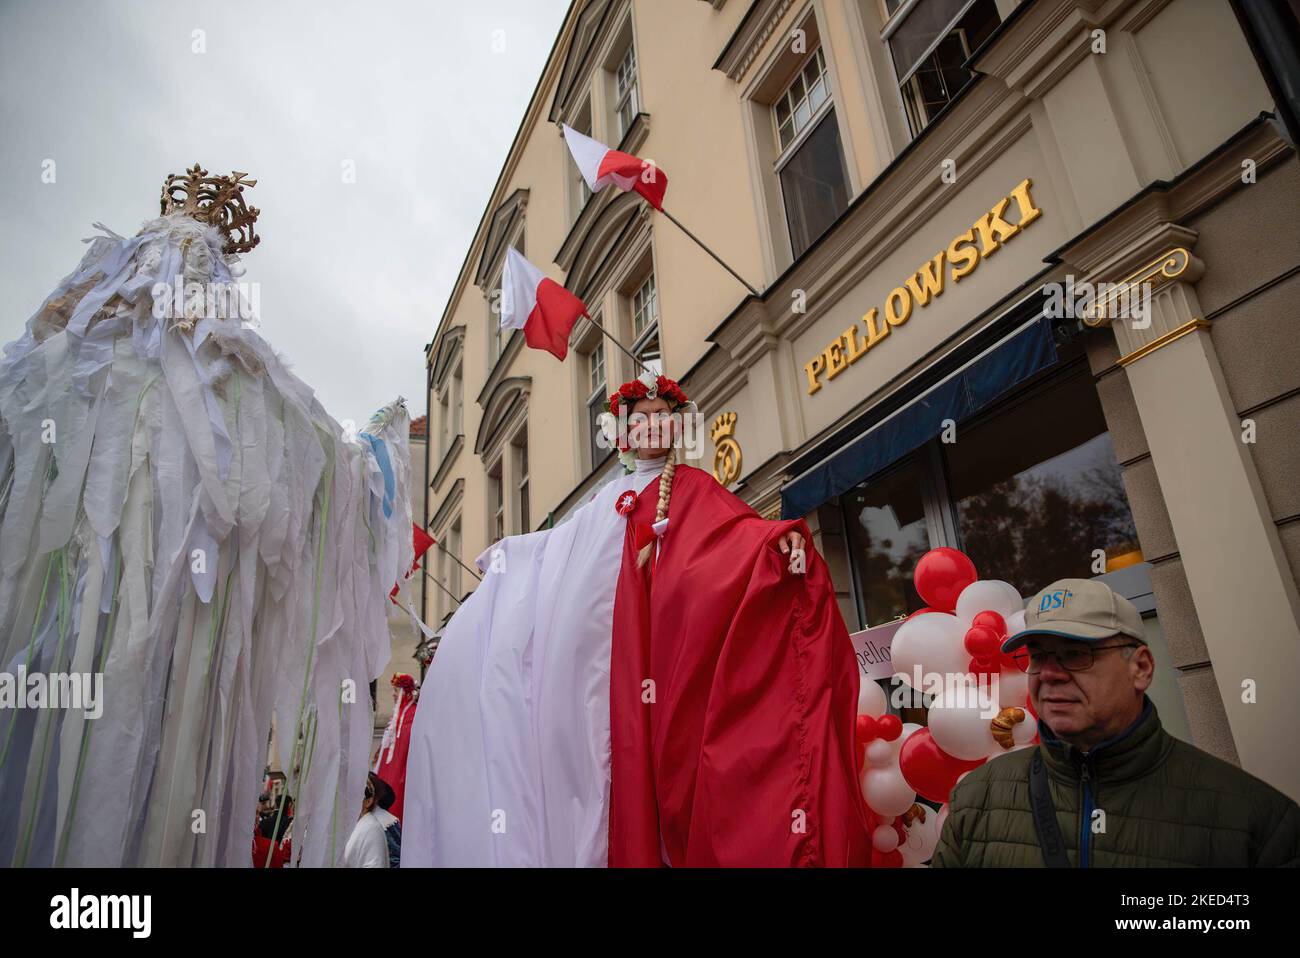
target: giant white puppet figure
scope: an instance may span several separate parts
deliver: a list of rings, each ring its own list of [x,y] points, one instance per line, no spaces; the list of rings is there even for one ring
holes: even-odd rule
[[[402,865],[602,866],[867,865],[870,819],[858,791],[853,738],[859,671],[825,564],[815,553],[804,521],[766,521],[704,471],[680,463],[664,432],[642,423],[629,454],[630,474],[605,486],[567,521],[552,529],[502,539],[478,559],[484,581],[449,621],[423,686],[408,755]],[[667,420],[689,402],[677,382],[649,373],[610,396],[610,412]]]
[[[245,865],[274,713],[279,752],[297,808],[294,845],[304,866],[337,863],[352,827],[366,782],[372,715],[367,684],[380,674],[388,656],[387,593],[411,563],[408,414],[400,399],[378,412],[358,438],[347,435],[243,315],[236,254],[257,244],[242,174],[212,178],[197,166],[164,185],[162,213],[129,239],[105,230],[0,358],[0,672],[20,681],[1,682],[0,747],[0,865]],[[48,707],[61,676],[102,676],[102,689],[92,705]]]

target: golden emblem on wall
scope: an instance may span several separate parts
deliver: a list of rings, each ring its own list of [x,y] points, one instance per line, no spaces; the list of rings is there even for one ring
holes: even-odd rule
[[[716,480],[724,486],[728,485],[740,475],[742,463],[742,451],[737,441],[733,437],[737,416],[736,412],[727,412],[719,415],[714,421],[710,429],[710,434],[715,446],[713,473]]]

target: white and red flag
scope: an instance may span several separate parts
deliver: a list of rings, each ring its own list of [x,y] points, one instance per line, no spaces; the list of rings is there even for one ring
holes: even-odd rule
[[[666,174],[652,162],[611,148],[562,124],[563,135],[575,162],[592,192],[597,192],[611,182],[624,191],[635,191],[641,195],[656,209],[662,212],[662,205],[668,183]]]
[[[562,361],[566,357],[570,332],[579,317],[588,315],[586,306],[579,298],[528,261],[511,246],[507,251],[503,272],[500,303],[501,329],[523,329],[528,347],[547,350]]]

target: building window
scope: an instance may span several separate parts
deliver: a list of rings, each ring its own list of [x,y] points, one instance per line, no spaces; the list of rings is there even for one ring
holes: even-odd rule
[[[522,534],[531,531],[529,503],[529,464],[526,425],[520,431],[512,445],[512,450],[515,457],[514,471],[517,481],[516,487],[517,497],[517,531]]]
[[[439,399],[439,457],[445,456],[452,440],[452,398],[450,389],[444,388],[443,392]]]
[[[614,71],[615,101],[618,135],[620,142],[631,126],[639,111],[639,98],[637,78],[637,67],[634,43],[629,42],[626,50]]]
[[[501,279],[499,275],[489,295],[489,309],[487,339],[488,343],[488,366],[489,372],[495,365],[503,352],[505,337],[501,325],[501,300],[502,294]]]
[[[824,55],[819,47],[773,106],[773,115],[777,126],[779,147],[783,151],[807,127],[820,108],[830,97]]]
[[[462,546],[462,533],[460,517],[456,517],[450,529],[444,551],[448,553],[450,558],[448,579],[450,591],[458,600],[463,596],[462,573],[461,567],[456,560],[460,558]]]
[[[1008,581],[1026,597],[1061,577],[1092,578],[1095,548],[1104,550],[1106,573],[1143,561],[1122,479],[1091,376],[1085,368],[1028,395],[999,414],[958,431],[959,441],[944,446],[952,498],[962,547],[985,577]]]
[[[501,459],[499,459],[489,468],[488,477],[489,535],[490,542],[494,543],[505,536],[505,501]]]
[[[587,422],[590,459],[590,465],[593,469],[601,463],[610,452],[610,448],[603,448],[597,439],[600,435],[599,416],[607,410],[608,398],[605,358],[605,346],[603,338],[599,338],[587,356],[588,368],[588,377]]]
[[[916,135],[949,103],[974,75],[963,66],[973,51],[989,37],[1000,21],[995,0],[920,0],[902,14],[902,20],[886,25],[886,35],[912,134]]]
[[[644,365],[658,374],[662,374],[662,355],[659,332],[659,314],[656,279],[652,270],[634,292],[631,299],[633,343],[632,352]]]
[[[849,491],[842,498],[850,559],[860,622],[863,628],[884,624],[922,608],[925,604],[915,592],[912,574],[918,560],[931,548],[922,493],[922,476],[920,467],[913,459]]]
[[[452,390],[451,412],[452,418],[452,438],[463,434],[464,383],[463,370],[463,363],[459,362],[451,378]]]
[[[792,254],[797,259],[840,215],[848,206],[848,186],[838,126],[836,122],[823,51],[818,47],[808,58],[773,104],[772,115],[779,154],[776,165],[789,232]]]

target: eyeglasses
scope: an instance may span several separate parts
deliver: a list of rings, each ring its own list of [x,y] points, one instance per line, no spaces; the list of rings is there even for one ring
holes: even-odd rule
[[[1138,643],[1133,642],[1103,646],[1086,646],[1069,648],[1055,652],[1040,650],[1019,649],[1011,656],[1022,670],[1030,674],[1040,674],[1048,659],[1053,657],[1063,669],[1072,672],[1086,671],[1093,666],[1096,654],[1110,650],[1137,647]]]

